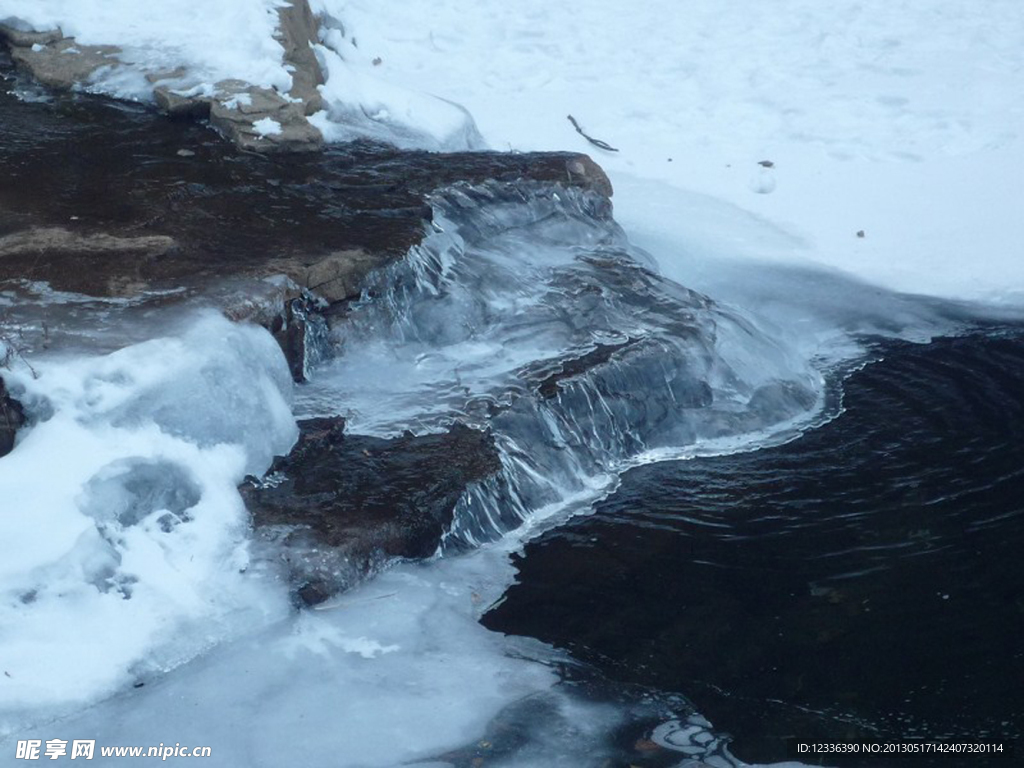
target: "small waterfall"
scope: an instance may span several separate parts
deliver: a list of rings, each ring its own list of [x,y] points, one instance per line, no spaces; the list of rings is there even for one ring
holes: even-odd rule
[[[605,198],[582,190],[545,184],[492,182],[479,186],[458,185],[433,195],[432,230],[406,259],[379,273],[336,334],[337,359],[318,369],[297,407],[311,416],[343,402],[351,432],[381,435],[439,431],[455,420],[492,433],[504,467],[499,475],[471,488],[459,502],[445,548],[475,546],[577,501],[589,502],[612,487],[619,472],[634,463],[716,450],[726,440],[777,440],[806,424],[823,407],[823,378],[802,357],[766,332],[755,319],[659,275],[651,257],[628,242]]]

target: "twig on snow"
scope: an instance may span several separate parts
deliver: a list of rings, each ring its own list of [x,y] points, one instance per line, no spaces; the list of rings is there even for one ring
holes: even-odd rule
[[[584,132],[574,117],[570,113],[567,117],[578,133],[584,137],[589,142],[595,146],[602,149],[613,152],[618,152],[618,149],[599,139],[595,139]]]

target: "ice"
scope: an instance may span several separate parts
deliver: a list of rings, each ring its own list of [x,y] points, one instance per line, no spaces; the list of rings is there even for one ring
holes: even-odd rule
[[[176,673],[45,730],[94,734],[100,743],[157,742],[174,739],[212,746],[218,766],[310,765],[389,765],[422,760],[475,737],[501,707],[525,695],[550,688],[558,679],[547,665],[506,655],[517,643],[485,630],[476,622],[477,613],[497,597],[510,569],[492,554],[483,554],[426,567],[407,565],[384,574],[372,584],[351,592],[334,609],[304,613],[268,630],[224,646]]]
[[[274,454],[286,452],[297,435],[290,409],[291,381],[282,353],[263,329],[236,325],[213,314],[199,317],[179,334],[135,344],[106,355],[34,357],[31,368],[16,360],[4,377],[33,422],[20,436],[14,451],[0,462],[0,535],[6,546],[0,568],[0,653],[6,675],[0,693],[0,732],[8,730],[39,707],[63,708],[73,703],[91,701],[129,683],[145,670],[169,669],[244,627],[258,626],[285,609],[284,599],[263,574],[248,573],[247,516],[236,488],[246,473],[264,471]]]
[[[223,645],[164,679],[146,679],[146,685],[63,720],[19,732],[19,738],[50,738],[83,733],[101,744],[189,743],[210,746],[217,766],[247,768],[300,764],[311,768],[406,765],[427,768],[452,764],[444,755],[481,749],[481,744],[526,741],[499,764],[514,768],[537,768],[553,764],[588,765],[610,752],[613,733],[633,716],[649,719],[675,705],[685,716],[688,705],[681,699],[661,703],[640,697],[629,709],[621,692],[616,703],[589,700],[583,692],[562,684],[557,669],[569,659],[538,642],[488,632],[476,620],[515,576],[504,547],[422,565],[405,564],[348,593],[330,609],[303,613],[259,633]],[[708,741],[711,764],[731,768],[742,764],[721,751],[703,718],[695,718]]]
[[[939,299],[922,294],[893,291],[858,276],[865,265],[852,265],[846,271],[821,264],[810,244],[776,224],[712,197],[625,175],[617,182],[622,195],[616,198],[616,217],[636,244],[657,257],[663,274],[729,305],[740,306],[758,317],[766,332],[795,349],[805,359],[837,362],[856,356],[861,348],[856,338],[875,334],[923,341],[942,333],[949,333],[974,318],[1021,319],[1024,308],[1013,303]]]
[[[493,432],[502,458],[502,477],[471,489],[458,508],[447,546],[474,546],[527,523],[544,507],[595,498],[612,486],[619,471],[638,461],[700,453],[728,438],[779,440],[822,417],[824,380],[804,355],[765,332],[757,319],[662,278],[650,269],[650,257],[633,247],[611,217],[607,202],[596,194],[544,185],[492,183],[475,188],[463,185],[433,196],[432,234],[404,261],[380,274],[339,330],[335,360],[317,369],[296,404],[302,414],[317,415],[340,407],[351,431],[383,436],[440,430],[455,419]]]

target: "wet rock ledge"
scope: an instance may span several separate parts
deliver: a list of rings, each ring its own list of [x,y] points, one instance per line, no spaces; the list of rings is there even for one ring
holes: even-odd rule
[[[127,297],[160,312],[186,297],[211,296],[231,318],[263,323],[278,338],[299,381],[308,373],[304,337],[310,323],[344,322],[344,303],[359,295],[370,273],[402,257],[425,236],[431,217],[429,194],[457,182],[530,180],[582,187],[610,197],[612,189],[605,174],[588,156],[572,153],[426,153],[361,142],[292,156],[243,154],[200,121],[174,119],[150,109],[90,95],[57,91],[41,102],[20,99],[13,62],[0,53],[0,245],[0,290],[25,291],[44,283],[57,290],[97,297]],[[385,439],[346,434],[342,418],[302,422],[301,439],[289,456],[278,459],[266,477],[249,481],[243,488],[257,534],[272,552],[284,552],[297,601],[312,606],[354,583],[391,558],[423,558],[435,552],[463,491],[501,468],[490,436],[455,423],[446,433]],[[11,449],[27,415],[0,382],[0,455]],[[268,309],[265,290],[270,278],[283,287]],[[263,294],[246,296],[245,285]],[[216,290],[227,283],[235,292]]]
[[[424,236],[431,214],[427,196],[434,190],[458,182],[525,179],[579,186],[610,196],[611,186],[602,170],[588,156],[572,153],[412,153],[368,142],[332,147],[317,153],[259,156],[236,151],[201,122],[174,120],[147,108],[84,94],[52,92],[50,104],[19,101],[13,63],[0,58],[0,151],[0,281],[46,281],[53,289],[101,297],[135,298],[160,289],[204,291],[225,283],[285,275],[290,281],[275,311],[256,313],[244,302],[224,308],[236,319],[252,319],[276,331],[299,379],[303,373],[302,317],[310,306],[338,304],[358,295],[369,272],[403,257]],[[295,298],[303,298],[304,306],[288,310]]]

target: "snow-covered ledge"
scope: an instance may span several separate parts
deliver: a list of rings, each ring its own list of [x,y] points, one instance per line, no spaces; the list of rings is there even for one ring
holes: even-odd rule
[[[167,113],[209,117],[213,125],[242,148],[258,151],[290,150],[298,151],[319,149],[323,142],[322,134],[305,117],[321,109],[322,98],[316,88],[325,81],[311,46],[318,42],[317,23],[306,0],[290,0],[276,9],[277,19],[273,36],[282,52],[279,61],[290,77],[279,83],[255,83],[243,78],[222,78],[211,84],[201,81],[194,69],[182,64],[169,69],[158,67],[160,55],[147,61],[129,46],[97,45],[80,42],[73,36],[66,36],[61,28],[38,31],[36,18],[6,17],[0,25],[0,34],[9,44],[13,60],[45,85],[57,88],[81,88],[111,92],[116,96],[151,97]],[[87,37],[95,38],[96,30],[87,30]],[[140,75],[147,85],[139,87]],[[289,88],[280,87],[290,80]]]
[[[61,89],[80,89],[138,101],[153,102],[168,114],[207,119],[238,147],[259,152],[317,150],[326,142],[370,138],[409,148],[449,152],[486,147],[470,114],[458,104],[404,88],[379,77],[373,65],[359,60],[354,39],[318,0],[315,14],[306,0],[228,0],[213,7],[199,0],[170,0],[145,7],[134,0],[115,0],[87,11],[75,0],[56,0],[30,5],[14,0],[0,0],[0,38],[7,42],[15,62],[45,86]]]

